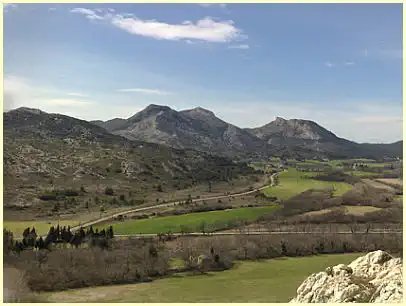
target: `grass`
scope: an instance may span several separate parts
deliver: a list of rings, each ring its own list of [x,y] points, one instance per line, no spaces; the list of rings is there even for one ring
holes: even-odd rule
[[[296,294],[297,288],[310,274],[321,271],[328,267],[343,263],[349,263],[363,254],[355,253],[351,254],[342,254],[311,256],[312,257],[283,258],[260,261],[247,261],[238,263],[237,267],[223,272],[215,272],[197,276],[177,276],[161,279],[148,283],[107,286],[79,289],[53,293],[42,293],[39,298],[52,302],[142,302],[151,303],[155,302],[166,303],[186,303],[199,302],[203,303],[262,302],[272,303],[283,302],[289,302]]]
[[[344,163],[368,163],[366,164],[370,165],[370,163],[375,163],[375,160],[370,159],[366,159],[360,158],[361,159],[356,159],[338,160],[330,160],[328,163],[332,166],[337,167],[335,166],[340,166]]]
[[[55,226],[58,224],[61,226],[74,226],[79,224],[78,220],[54,220],[50,221],[3,221],[3,228],[7,228],[13,232],[15,238],[21,237],[24,230],[28,227],[35,227],[37,235],[46,235],[48,232],[51,226]]]
[[[220,223],[224,225],[229,221],[242,219],[249,220],[254,220],[260,216],[264,215],[273,211],[279,207],[275,205],[274,206],[243,208],[234,209],[219,211],[213,211],[197,213],[193,213],[175,216],[153,217],[148,219],[134,220],[128,220],[113,224],[114,232],[117,234],[151,234],[170,231],[180,233],[182,227],[186,227],[193,232],[201,232],[200,225],[205,221],[207,229]],[[104,228],[106,224],[102,224],[98,227]]]
[[[382,168],[386,166],[388,166],[391,164],[383,163],[369,163],[366,165],[370,168]]]
[[[382,210],[382,208],[375,207],[371,206],[342,206],[346,208],[347,212],[347,214],[357,215],[358,216],[363,215],[366,213]]]
[[[343,194],[352,188],[352,186],[346,183],[340,182],[336,182],[320,181],[308,178],[310,178],[318,173],[314,172],[300,172],[292,168],[287,171],[283,172],[279,175],[279,184],[276,186],[270,187],[264,190],[264,194],[267,196],[276,196],[283,200],[288,199],[296,195],[309,189],[322,189],[330,187],[334,187],[335,189],[334,195],[338,196]]]
[[[346,214],[349,215],[356,215],[358,216],[363,215],[366,213],[382,210],[382,208],[375,207],[371,206],[341,206],[341,207],[346,209]],[[314,211],[312,211],[300,214],[302,216],[313,216],[320,215],[331,212],[334,208],[329,208],[320,210]]]
[[[362,178],[373,177],[373,176],[377,176],[378,174],[373,172],[369,172],[354,170],[356,171],[345,171],[344,173],[355,176]]]

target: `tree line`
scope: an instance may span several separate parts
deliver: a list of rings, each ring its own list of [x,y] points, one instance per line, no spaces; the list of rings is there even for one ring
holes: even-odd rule
[[[18,253],[26,249],[34,249],[39,250],[46,249],[50,250],[52,245],[64,245],[69,244],[77,248],[83,243],[88,242],[92,246],[98,246],[104,249],[109,247],[108,241],[114,237],[113,227],[111,225],[106,229],[102,229],[100,232],[97,228],[95,231],[91,225],[86,231],[82,227],[77,231],[73,233],[69,225],[67,228],[66,226],[60,227],[58,223],[57,227],[51,226],[48,233],[45,238],[45,239],[37,234],[34,226],[33,228],[27,227],[23,232],[23,239],[14,241],[13,234],[10,230],[4,229],[3,232],[4,249],[15,251]]]

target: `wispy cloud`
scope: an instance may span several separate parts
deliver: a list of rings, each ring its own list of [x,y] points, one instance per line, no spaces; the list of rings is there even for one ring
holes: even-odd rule
[[[84,107],[95,104],[95,102],[91,101],[84,100],[70,99],[56,98],[52,98],[54,99],[47,99],[43,101],[43,103],[49,106],[53,106],[72,107]]]
[[[324,63],[326,67],[331,68],[336,67],[336,64],[332,62],[328,61]]]
[[[106,120],[116,117],[122,117],[127,118],[143,108],[144,104],[134,105],[133,103],[128,105],[117,103],[103,103],[99,100],[92,100],[82,97],[74,98],[66,98],[66,92],[59,90],[47,85],[36,83],[35,81],[17,76],[9,75],[4,75],[4,99],[3,108],[5,112],[20,107],[26,107],[40,109],[46,112],[53,113],[58,113],[86,120],[93,120],[97,119]],[[109,97],[109,100],[118,100],[118,95]]]
[[[40,86],[27,79],[17,76],[9,75],[5,75],[4,80],[4,109],[7,110],[23,106],[38,108],[55,109],[59,107],[70,108],[89,106],[95,103],[86,99],[84,95],[80,95],[81,99],[60,98],[67,95],[53,88]],[[68,93],[68,95],[80,97],[79,95],[74,93]]]
[[[16,4],[7,3],[3,4],[4,13],[5,12],[7,12],[12,10],[16,10],[18,7],[18,5]]]
[[[75,13],[81,14],[85,16],[87,19],[92,20],[103,20],[104,18],[96,13],[95,11],[89,9],[83,8],[75,8],[70,11],[70,12]]]
[[[171,24],[154,20],[143,20],[136,17],[122,14],[112,14],[110,13],[100,14],[94,10],[83,8],[74,8],[70,12],[84,15],[86,19],[103,21],[107,22],[114,26],[131,34],[162,40],[170,40],[174,41],[185,40],[198,40],[216,43],[224,43],[247,38],[240,29],[236,28],[232,20],[222,21],[216,21],[210,17],[206,17],[195,22],[185,21],[179,24]]]
[[[355,65],[355,62],[351,61],[345,61],[344,63],[340,64],[339,64],[335,62],[332,62],[328,61],[323,64],[328,68],[332,68],[345,66],[351,66]]]
[[[168,95],[173,94],[170,92],[161,90],[153,89],[135,88],[129,88],[127,89],[119,89],[116,91],[121,92],[136,92],[145,94],[162,95]]]
[[[81,97],[88,97],[88,95],[81,93],[73,92],[68,93],[66,94],[70,96]]]
[[[50,7],[52,8],[48,8],[48,12],[56,11],[58,9],[54,7]]]
[[[239,45],[233,45],[227,47],[230,49],[249,49],[249,45],[245,44],[241,44]]]
[[[197,5],[204,7],[209,7],[218,6],[222,8],[226,8],[227,6],[227,4],[223,3],[200,3]]]
[[[402,139],[402,111],[401,106],[397,107],[392,104],[381,101],[377,101],[365,103],[361,101],[341,101],[342,104],[348,105],[348,109],[331,107],[334,103],[322,106],[308,101],[248,101],[245,103],[234,103],[224,102],[214,104],[211,108],[219,117],[226,121],[241,127],[258,127],[268,123],[278,116],[288,119],[302,119],[311,120],[330,130],[340,137],[359,142],[383,142],[387,143],[397,141]],[[246,109],[245,105],[251,105]]]
[[[373,116],[361,116],[353,118],[352,117],[352,121],[362,123],[377,123],[375,124],[382,123],[389,123],[402,122],[403,120],[402,116],[387,116],[383,115],[379,116],[380,115],[375,115]]]

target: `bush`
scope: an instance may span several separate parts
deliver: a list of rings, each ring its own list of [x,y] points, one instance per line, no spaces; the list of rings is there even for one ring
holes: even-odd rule
[[[42,264],[39,264],[39,258],[37,252],[29,250],[22,252],[19,258],[13,263],[16,269],[24,272],[28,287],[32,290],[37,291],[56,291],[83,287],[130,283],[148,280],[149,278],[164,275],[168,272],[169,266],[169,258],[167,249],[163,245],[159,245],[153,242],[139,241],[129,239],[124,241],[113,241],[110,250],[103,250],[99,247],[91,248],[63,249],[54,248],[52,252],[44,251],[47,256],[41,258]],[[151,246],[155,250],[154,254],[150,254]]]
[[[113,188],[109,187],[106,187],[105,192],[106,195],[114,195],[114,192]]]

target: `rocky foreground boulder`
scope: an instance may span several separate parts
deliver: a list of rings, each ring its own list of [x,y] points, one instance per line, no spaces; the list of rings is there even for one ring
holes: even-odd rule
[[[337,302],[384,303],[398,303],[402,302],[403,292],[403,278],[402,259],[393,257],[389,254],[383,251],[378,250],[367,254],[355,260],[348,265],[341,264],[333,267],[329,267],[323,272],[315,273],[311,275],[301,284],[297,290],[297,296],[290,302],[297,303],[332,303]]]

